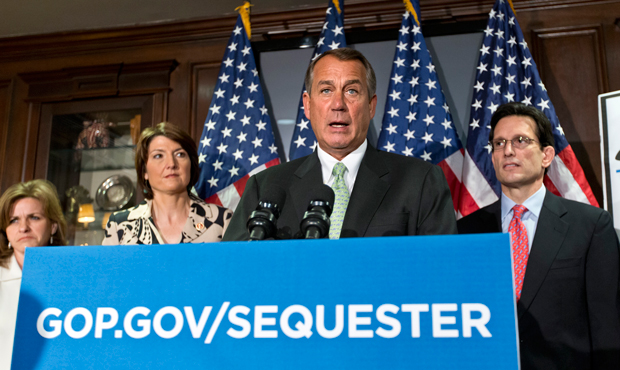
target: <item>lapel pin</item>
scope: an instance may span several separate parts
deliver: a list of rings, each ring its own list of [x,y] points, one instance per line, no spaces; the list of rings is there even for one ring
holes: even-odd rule
[[[204,224],[203,223],[199,223],[195,225],[195,228],[199,231],[200,231],[204,228]]]

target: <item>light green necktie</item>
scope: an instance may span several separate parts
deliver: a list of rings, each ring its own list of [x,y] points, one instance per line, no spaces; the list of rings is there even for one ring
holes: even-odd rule
[[[348,189],[345,183],[343,175],[347,168],[342,162],[338,162],[334,167],[332,173],[335,178],[332,185],[335,195],[334,205],[330,220],[329,239],[339,239],[349,199],[349,194]]]

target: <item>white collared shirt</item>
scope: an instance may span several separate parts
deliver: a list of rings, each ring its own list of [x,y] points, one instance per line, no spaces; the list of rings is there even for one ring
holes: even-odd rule
[[[355,150],[346,156],[341,162],[345,165],[347,169],[344,174],[344,180],[350,195],[352,192],[358,171],[368,145],[366,138],[363,143]],[[317,144],[317,152],[321,165],[323,183],[331,187],[335,179],[332,173],[334,165],[339,161],[323,150]]]
[[[535,234],[540,214],[543,204],[546,192],[546,188],[543,184],[540,189],[527,199],[522,205],[529,209],[522,215],[522,221],[527,230],[528,242],[528,248],[530,252]],[[502,230],[504,233],[508,233],[509,224],[512,219],[514,211],[512,209],[516,204],[515,202],[502,193],[501,196],[501,210]]]

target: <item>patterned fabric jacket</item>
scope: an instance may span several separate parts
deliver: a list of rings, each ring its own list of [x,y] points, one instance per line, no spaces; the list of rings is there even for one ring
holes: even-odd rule
[[[156,244],[163,244],[164,242],[151,217],[152,200],[147,200],[132,208],[116,212],[110,216],[106,229],[106,235],[101,245]],[[232,216],[232,210],[213,204],[208,204],[194,195],[190,195],[190,213],[182,232],[181,243],[204,243],[221,241]]]

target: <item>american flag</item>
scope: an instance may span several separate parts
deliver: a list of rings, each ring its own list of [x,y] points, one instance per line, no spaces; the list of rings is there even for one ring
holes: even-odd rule
[[[556,155],[544,180],[545,187],[555,194],[567,198],[598,206],[588,183],[571,147],[567,141],[545,87],[541,80],[534,61],[516,18],[510,1],[498,0],[489,14],[489,21],[482,44],[472,102],[467,144],[463,170],[463,182],[459,204],[459,211],[464,216],[498,200],[501,193],[501,185],[496,178],[491,159],[491,147],[488,143],[492,113],[502,104],[509,102],[518,102],[538,108],[550,119],[553,129]]]
[[[229,41],[221,66],[218,79],[199,145],[199,163],[201,170],[200,177],[195,187],[200,197],[209,202],[235,209],[245,188],[246,183],[250,176],[266,168],[280,163],[273,133],[250,42],[240,14]]]
[[[436,70],[421,31],[418,19],[419,3],[415,0],[415,5],[405,0],[407,11],[403,17],[393,63],[380,136],[377,145],[379,149],[407,156],[417,157],[441,167],[448,181],[451,191],[455,212],[458,204],[463,158],[463,149],[454,126],[448,105],[439,82]]]
[[[344,22],[344,0],[329,0],[325,21],[317,44],[314,51],[312,61],[326,51],[346,47],[346,43],[343,24]],[[307,90],[304,83],[299,103],[295,129],[291,141],[289,153],[289,158],[292,160],[311,154],[316,147],[317,141],[309,121],[304,114],[303,101],[303,93]]]

